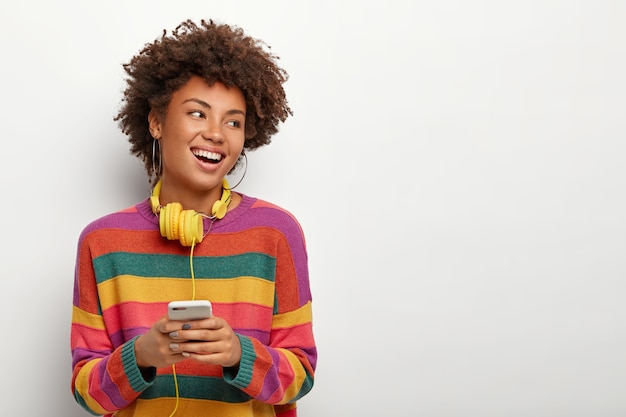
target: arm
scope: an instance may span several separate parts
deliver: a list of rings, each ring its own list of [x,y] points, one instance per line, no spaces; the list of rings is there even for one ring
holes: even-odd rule
[[[241,360],[238,368],[225,368],[224,375],[226,381],[239,388],[252,397],[270,404],[291,404],[309,392],[313,385],[317,354],[312,328],[312,308],[308,272],[308,261],[304,237],[300,226],[292,216],[285,213],[276,223],[281,230],[283,238],[277,242],[276,255],[275,300],[269,342],[265,344],[253,337],[242,334],[238,334],[241,345]]]
[[[105,325],[100,307],[96,278],[89,246],[89,236],[81,236],[75,271],[73,310],[71,328],[71,347],[73,372],[71,384],[71,388],[77,402],[91,414],[107,414],[125,407],[141,394],[150,384],[155,375],[155,369],[140,369],[137,365],[134,351],[135,337],[125,341],[120,341],[116,347]]]
[[[274,327],[272,331],[272,340],[269,346],[263,344],[255,338],[239,335],[241,345],[242,357],[238,368],[225,368],[224,377],[228,382],[238,387],[252,397],[264,402],[274,404],[285,404],[294,402],[309,392],[313,386],[316,357],[316,350],[311,329],[311,304],[308,303],[299,310],[275,316]]]

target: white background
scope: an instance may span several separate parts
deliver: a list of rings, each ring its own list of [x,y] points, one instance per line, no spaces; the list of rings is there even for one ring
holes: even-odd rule
[[[69,336],[74,258],[78,234],[89,221],[148,197],[146,175],[114,121],[123,88],[122,66],[145,44],[186,19],[212,18],[244,28],[248,34],[268,42],[290,75],[286,88],[294,112],[269,147],[250,153],[248,173],[238,190],[282,205],[298,217],[307,235],[319,361],[314,390],[299,403],[301,417],[362,416],[494,417],[533,416],[626,417],[626,141],[626,1],[531,1],[246,1],[21,1],[0,5],[0,89],[2,142],[0,156],[3,246],[1,267],[3,416],[87,416],[71,398]]]

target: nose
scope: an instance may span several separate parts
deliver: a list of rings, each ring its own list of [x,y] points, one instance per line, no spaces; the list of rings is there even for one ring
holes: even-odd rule
[[[202,134],[203,138],[217,143],[222,143],[224,140],[221,123],[218,121],[212,120],[208,120],[204,127]]]

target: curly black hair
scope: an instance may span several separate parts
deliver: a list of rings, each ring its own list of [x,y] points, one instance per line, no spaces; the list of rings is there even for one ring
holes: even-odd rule
[[[246,103],[245,138],[244,149],[252,150],[270,143],[272,137],[278,130],[278,125],[292,115],[283,86],[288,78],[288,73],[277,65],[278,57],[270,52],[270,47],[264,42],[249,36],[240,28],[203,19],[198,25],[189,19],[178,25],[168,37],[166,29],[160,38],[148,44],[123,67],[127,75],[121,109],[114,119],[131,144],[130,153],[142,159],[149,178],[160,175],[155,169],[153,161],[160,159],[159,146],[153,151],[153,139],[149,133],[148,114],[151,109],[164,116],[173,93],[183,86],[192,76],[200,76],[210,85],[216,82],[238,87],[243,93]]]

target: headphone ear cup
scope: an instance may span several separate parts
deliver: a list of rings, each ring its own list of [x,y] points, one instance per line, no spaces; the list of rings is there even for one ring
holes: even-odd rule
[[[191,246],[195,243],[199,243],[203,240],[204,226],[202,215],[194,210],[183,210],[182,204],[178,202],[172,202],[164,206],[160,206],[159,197],[162,183],[159,179],[153,190],[150,200],[150,204],[153,212],[159,216],[159,227],[161,235],[169,240],[174,240],[178,239],[183,246]],[[222,195],[221,199],[215,202],[212,207],[212,216],[217,219],[221,219],[226,215],[231,198],[231,192],[226,179],[223,179]]]
[[[222,219],[226,214],[228,207],[227,203],[226,203],[222,200],[217,200],[212,207],[212,212],[217,219]]]
[[[182,205],[177,202],[172,202],[163,207],[160,212],[159,219],[160,231],[162,236],[170,240],[174,240],[178,239],[179,231],[179,218],[182,211]]]
[[[183,246],[190,246],[194,243],[201,243],[203,236],[203,225],[202,218],[198,213],[193,210],[183,210],[181,204],[177,202],[172,202],[162,208],[159,215],[159,223],[161,235],[170,240],[179,240]]]
[[[218,219],[222,219],[227,214],[228,206],[231,200],[231,192],[226,179],[224,177],[223,182],[222,195],[220,199],[215,202],[212,207],[212,216]]]
[[[178,228],[179,232],[179,237],[180,243],[184,246],[191,246],[195,243],[200,243],[203,238],[203,227],[202,216],[193,210],[183,210],[180,215]]]

